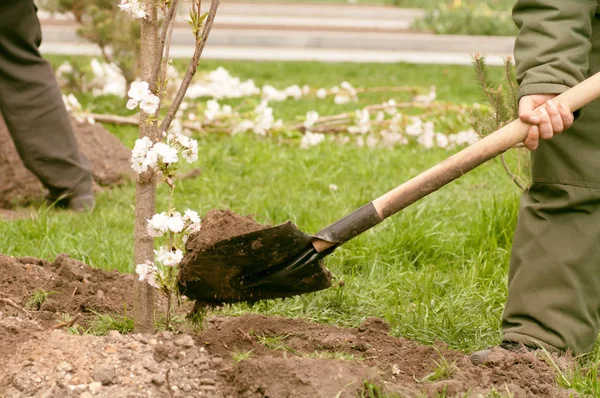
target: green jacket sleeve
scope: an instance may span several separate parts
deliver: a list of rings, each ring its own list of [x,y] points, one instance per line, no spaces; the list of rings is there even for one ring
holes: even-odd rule
[[[597,5],[597,0],[518,0],[513,8],[513,20],[519,29],[514,48],[517,77],[519,85],[518,98],[532,94],[559,94],[585,79],[589,64],[589,54],[591,49],[592,23]]]

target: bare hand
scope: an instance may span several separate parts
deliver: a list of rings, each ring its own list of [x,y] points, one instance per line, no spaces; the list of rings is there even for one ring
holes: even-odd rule
[[[523,144],[529,149],[534,150],[538,148],[540,138],[547,140],[569,128],[573,124],[574,116],[566,104],[553,101],[556,96],[554,93],[547,95],[530,95],[522,97],[519,103],[519,117],[521,121],[532,125],[528,131],[528,135]],[[544,107],[539,106],[546,104]],[[536,111],[535,109],[541,107]]]

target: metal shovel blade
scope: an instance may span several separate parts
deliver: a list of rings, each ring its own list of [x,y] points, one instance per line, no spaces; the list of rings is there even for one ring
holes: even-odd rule
[[[324,267],[322,259],[329,253],[317,253],[311,243],[311,237],[301,231],[290,221],[276,226],[222,240],[203,250],[188,253],[182,262],[179,277],[179,289],[182,294],[201,303],[216,305],[239,302],[253,302],[265,299],[280,298],[322,290],[331,286],[332,273]]]

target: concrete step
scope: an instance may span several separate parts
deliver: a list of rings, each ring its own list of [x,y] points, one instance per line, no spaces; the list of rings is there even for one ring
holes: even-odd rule
[[[326,62],[387,63],[393,63],[402,62],[414,64],[472,65],[472,55],[464,52],[427,52],[364,50],[292,48],[254,47],[240,47],[207,45],[202,56],[203,59],[231,60],[262,61],[303,61]],[[97,46],[90,44],[55,43],[43,43],[40,50],[44,54],[80,55],[102,57]],[[173,58],[190,59],[193,53],[193,48],[189,46],[173,46],[170,53]],[[502,65],[508,54],[504,53],[491,53],[487,52],[487,61],[489,65]]]
[[[514,37],[452,36],[415,33],[346,32],[311,30],[286,31],[257,29],[253,30],[241,30],[214,26],[206,46],[216,46],[303,49],[369,50],[423,52],[486,53],[494,53],[507,54],[512,53],[514,42]],[[56,43],[86,43],[76,35],[76,24],[57,25],[42,23],[43,42]],[[194,46],[194,39],[188,28],[178,28],[173,31],[172,46]]]
[[[385,12],[377,7],[360,7],[356,9],[352,7],[317,6],[301,7],[297,5],[279,5],[275,7],[257,4],[233,3],[226,3],[221,5],[215,19],[214,28],[243,29],[312,30],[339,31],[354,31],[358,32],[371,31],[388,31],[393,32],[406,31],[411,27],[413,21],[419,14],[418,10],[391,8],[385,8]],[[62,25],[73,23],[73,17],[68,14],[53,14],[43,11],[39,11],[38,16],[44,25]],[[189,25],[185,22],[187,11],[182,8],[181,13],[177,20],[177,27],[185,28]],[[336,15],[336,9],[341,15]],[[362,11],[364,15],[359,14],[358,11]]]
[[[423,11],[419,9],[408,9],[391,6],[374,6],[338,4],[334,5],[329,4],[300,4],[232,2],[225,0],[220,3],[217,15],[236,15],[250,17],[254,16],[267,17],[323,18],[338,19],[359,19],[363,20],[367,19],[401,21],[399,20],[410,21],[423,14]],[[189,5],[184,3],[180,3],[179,13],[185,15],[189,13]]]

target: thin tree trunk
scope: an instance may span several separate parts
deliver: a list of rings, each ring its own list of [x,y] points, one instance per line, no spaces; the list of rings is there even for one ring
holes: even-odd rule
[[[156,198],[156,177],[153,173],[149,172],[139,176],[136,186],[134,243],[134,259],[136,265],[154,260],[154,239],[147,233],[147,221],[154,215],[156,208],[155,202]],[[158,52],[158,37],[157,10],[154,0],[144,0],[148,16],[141,20],[141,44],[144,56],[140,58],[141,80],[147,81],[152,85],[151,79]],[[135,283],[134,311],[135,333],[150,333],[154,331],[154,288],[144,281]],[[156,123],[147,124],[148,115],[141,111],[139,123],[140,138],[146,136],[150,137],[153,142],[158,141]]]

